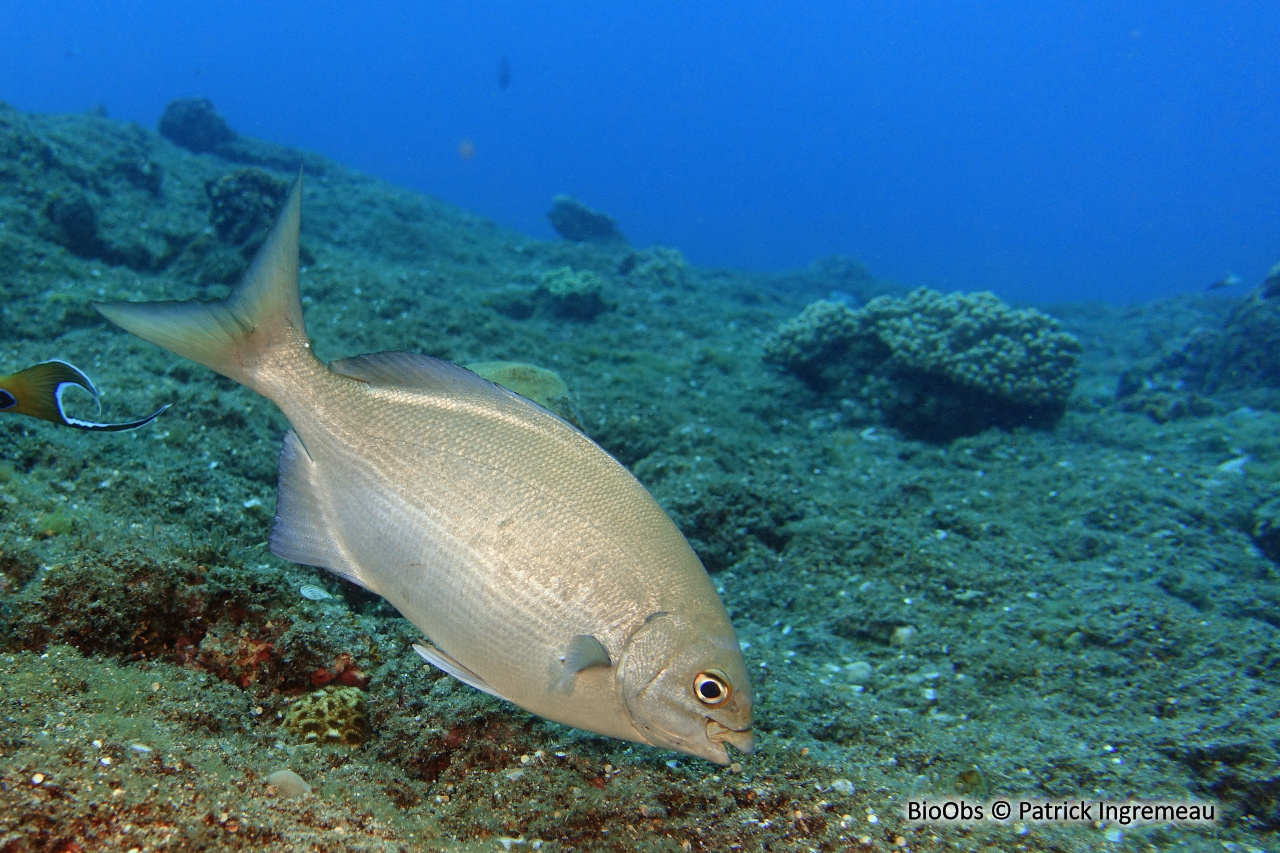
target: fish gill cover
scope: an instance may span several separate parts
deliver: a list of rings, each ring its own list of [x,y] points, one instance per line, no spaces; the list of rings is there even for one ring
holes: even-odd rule
[[[1201,850],[1270,846],[1280,821],[1274,661],[1280,615],[1277,557],[1280,391],[1268,378],[1273,288],[1118,308],[1070,303],[1032,312],[979,294],[910,293],[838,258],[779,275],[704,268],[668,249],[537,240],[311,155],[236,136],[233,148],[197,155],[147,130],[94,115],[44,116],[0,107],[0,286],[4,295],[3,364],[24,365],[56,355],[92,369],[109,418],[172,402],[164,417],[140,432],[86,436],[16,417],[4,423],[0,476],[0,843],[7,849],[449,849],[459,841],[543,849],[962,849],[1093,850],[1112,842]],[[309,173],[301,284],[317,352],[326,358],[405,348],[464,363],[514,361],[555,371],[570,391],[585,430],[637,473],[693,542],[730,610],[758,691],[758,751],[726,769],[548,724],[425,668],[409,648],[422,638],[381,600],[320,572],[268,555],[282,417],[260,399],[205,370],[108,329],[88,307],[91,301],[223,295],[256,241],[233,217],[265,222],[299,161]],[[901,814],[906,795],[1205,799],[1221,806],[1216,827],[912,826]],[[919,434],[898,400],[970,392],[988,364],[1000,380],[980,388],[992,404],[1053,403],[1052,417]],[[512,287],[532,300],[562,277],[586,283],[607,308],[587,318],[555,310],[503,311]],[[961,341],[953,333],[979,315],[987,332]],[[922,402],[946,425],[950,404]],[[287,768],[306,784],[275,785]],[[1020,340],[1027,359],[1006,358]]]

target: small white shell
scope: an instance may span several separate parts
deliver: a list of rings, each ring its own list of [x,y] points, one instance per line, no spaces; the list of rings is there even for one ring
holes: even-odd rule
[[[313,601],[319,601],[333,598],[328,592],[318,586],[308,585],[300,588],[299,592],[304,597]]]

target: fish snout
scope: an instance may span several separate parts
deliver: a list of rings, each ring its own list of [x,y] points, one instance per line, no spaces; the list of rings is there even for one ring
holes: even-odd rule
[[[752,754],[754,750],[754,738],[753,733],[750,729],[738,730],[732,729],[713,719],[708,719],[706,725],[706,736],[711,743],[721,745],[728,743],[744,754]],[[727,750],[725,754],[727,759]]]

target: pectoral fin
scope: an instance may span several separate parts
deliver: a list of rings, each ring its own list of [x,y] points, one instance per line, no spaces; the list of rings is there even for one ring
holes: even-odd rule
[[[577,674],[591,667],[610,667],[612,663],[609,653],[602,643],[591,635],[577,635],[570,642],[565,654],[561,659],[564,669],[559,685],[561,690],[568,690]]]
[[[590,667],[611,665],[611,661],[608,651],[600,641],[593,636],[585,635],[577,635],[572,640],[563,659],[565,667],[574,674]]]
[[[426,644],[413,644],[413,649],[424,659],[429,663],[460,681],[472,687],[495,697],[509,701],[477,675],[434,646]]]

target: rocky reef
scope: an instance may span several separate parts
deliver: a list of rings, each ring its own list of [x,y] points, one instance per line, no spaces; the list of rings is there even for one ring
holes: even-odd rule
[[[765,357],[822,392],[847,397],[879,419],[914,436],[941,441],[993,427],[1051,427],[1063,414],[1078,374],[1081,345],[1052,318],[1034,309],[1013,309],[991,293],[946,294],[919,287],[903,298],[880,296],[857,311],[840,302],[817,301],[782,326],[764,344]]]
[[[688,264],[681,252],[669,247],[656,246],[628,254],[618,266],[618,273],[624,277],[628,285],[645,290],[654,291],[663,288],[687,288],[690,279],[687,275]]]
[[[1275,265],[1264,282],[1238,302],[1220,321],[1198,326],[1175,340],[1162,342],[1159,354],[1143,359],[1123,372],[1116,393],[1124,410],[1144,413],[1161,423],[1185,417],[1209,415],[1217,411],[1212,397],[1229,403],[1273,407],[1280,403],[1280,264]]]

